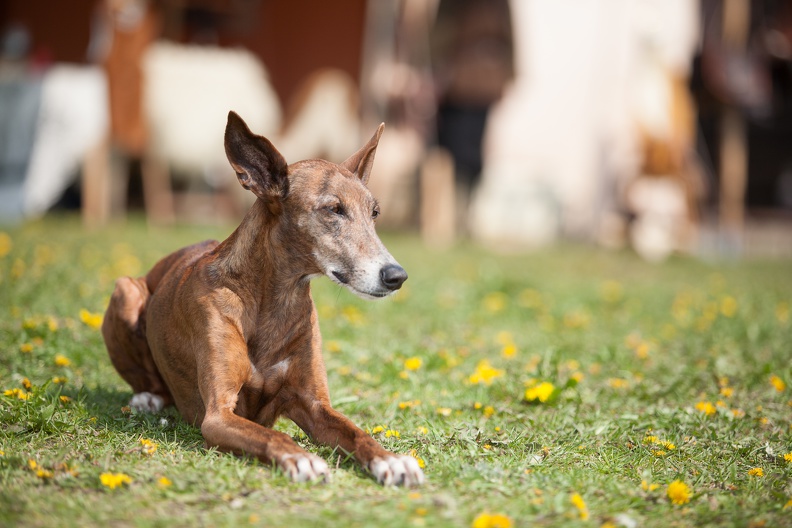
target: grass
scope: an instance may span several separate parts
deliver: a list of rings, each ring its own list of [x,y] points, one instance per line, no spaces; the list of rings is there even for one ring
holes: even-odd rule
[[[333,404],[393,451],[413,454],[425,462],[428,484],[419,491],[380,487],[343,455],[311,444],[294,425],[283,420],[276,425],[334,467],[330,484],[294,484],[267,465],[205,449],[199,431],[183,423],[173,409],[156,416],[131,413],[125,407],[132,393],[112,368],[96,325],[118,275],[144,273],[161,255],[203,238],[226,237],[231,228],[147,230],[139,221],[90,233],[82,230],[76,218],[62,216],[4,230],[0,243],[0,526],[104,525],[153,526],[611,526],[792,525],[792,319],[792,261],[703,262],[679,257],[657,267],[628,254],[571,245],[522,256],[496,256],[468,245],[441,254],[426,250],[412,235],[384,236],[387,245],[411,276],[397,297],[377,303],[362,302],[324,279],[314,281],[314,297],[320,313]],[[113,489],[101,483],[103,473],[124,473],[130,481]],[[681,498],[690,502],[675,505],[668,495],[670,483],[683,481]],[[526,402],[526,392],[545,401]]]

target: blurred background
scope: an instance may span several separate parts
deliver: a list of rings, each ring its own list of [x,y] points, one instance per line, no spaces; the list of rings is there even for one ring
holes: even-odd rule
[[[614,248],[630,247],[647,260],[660,261],[677,252],[698,255],[792,256],[792,1],[775,0],[311,0],[3,0],[0,13],[0,223],[20,222],[62,209],[78,210],[90,228],[141,210],[152,224],[238,222],[253,198],[238,186],[223,153],[223,131],[228,110],[236,110],[254,131],[271,139],[290,163],[313,156],[341,162],[367,140],[380,122],[387,122],[370,186],[382,204],[384,228],[417,231],[431,247],[447,247],[464,238],[503,251],[521,251],[572,239]]]

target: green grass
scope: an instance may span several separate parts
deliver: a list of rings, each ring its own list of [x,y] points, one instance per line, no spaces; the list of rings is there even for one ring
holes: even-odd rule
[[[638,526],[792,525],[792,463],[783,457],[792,451],[792,261],[705,262],[678,257],[660,266],[646,264],[628,252],[607,252],[574,245],[518,256],[497,256],[467,245],[442,254],[428,251],[413,236],[393,235],[382,238],[411,275],[402,293],[384,302],[363,302],[324,279],[314,281],[314,298],[319,308],[331,393],[335,406],[377,437],[389,449],[423,458],[428,482],[420,491],[381,487],[342,455],[311,444],[294,425],[283,420],[276,425],[333,466],[330,484],[294,484],[269,466],[204,449],[200,432],[182,422],[173,410],[152,417],[123,410],[132,394],[110,365],[99,331],[81,320],[80,312],[102,313],[117,275],[144,273],[160,256],[190,242],[227,236],[231,229],[183,228],[150,231],[139,222],[86,233],[74,217],[54,218],[4,230],[10,240],[0,235],[0,484],[0,526],[107,525],[152,526],[470,526],[482,512],[507,515],[515,526],[598,526],[630,519]],[[688,504],[674,505],[666,495],[669,483],[683,480],[693,493]],[[547,381],[555,388],[547,402],[526,403],[525,389]],[[132,482],[112,490],[100,484],[101,473],[126,473]],[[140,439],[156,442],[156,453],[144,454]],[[576,493],[584,500],[588,521],[571,499]],[[29,460],[53,474],[38,477]],[[57,354],[69,360],[68,366],[56,366]],[[26,399],[2,393],[17,388]],[[748,474],[761,467],[763,477]],[[162,476],[173,484],[161,488]]]

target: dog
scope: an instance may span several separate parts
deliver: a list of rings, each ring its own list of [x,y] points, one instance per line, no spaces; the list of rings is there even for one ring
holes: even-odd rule
[[[289,165],[268,139],[254,134],[237,114],[230,111],[224,137],[226,155],[241,185],[258,197],[237,229],[224,242],[207,241],[181,249],[159,261],[144,278],[118,278],[101,328],[112,364],[135,393],[129,405],[138,411],[157,411],[173,403],[186,421],[200,427],[206,446],[275,464],[294,481],[328,480],[329,468],[325,461],[299,447],[289,436],[270,428],[280,415],[291,419],[315,441],[349,453],[383,485],[415,486],[424,483],[423,473],[414,457],[391,453],[330,405],[317,312],[310,293],[310,279],[323,275],[366,300],[386,297],[400,288],[408,275],[386,249],[374,230],[379,207],[366,186],[384,124],[380,125],[369,142],[340,165],[321,160],[306,160]]]

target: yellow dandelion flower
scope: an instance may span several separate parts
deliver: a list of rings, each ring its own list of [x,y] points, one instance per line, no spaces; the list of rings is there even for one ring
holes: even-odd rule
[[[513,337],[511,333],[507,331],[500,331],[495,338],[495,342],[504,346],[508,345],[513,344]]]
[[[784,454],[783,457],[786,462],[792,464],[792,452],[791,452]]]
[[[163,476],[158,479],[157,483],[158,487],[163,489],[171,486],[172,485],[172,481],[168,478]]]
[[[81,309],[79,312],[79,317],[82,322],[87,326],[94,329],[97,329],[101,327],[103,320],[103,314],[99,313],[92,313],[85,309]]]
[[[4,391],[3,395],[11,397],[15,397],[21,400],[26,400],[29,398],[29,394],[17,388],[12,388]]]
[[[589,326],[590,322],[590,317],[587,313],[579,311],[571,312],[564,315],[563,322],[564,326],[571,329],[576,329],[585,328]]]
[[[36,461],[32,459],[28,459],[28,465],[29,469],[35,471],[38,467],[38,465]]]
[[[140,441],[142,447],[141,450],[143,454],[149,455],[153,455],[157,451],[158,445],[150,439],[141,438]]]
[[[658,443],[659,440],[657,436],[652,435],[648,435],[644,437],[643,442],[645,444],[651,444]]]
[[[507,303],[508,298],[504,293],[500,292],[492,292],[487,294],[482,301],[482,304],[485,309],[490,312],[495,313],[502,311],[505,307]]]
[[[720,390],[720,395],[724,397],[728,398],[732,397],[734,391],[733,388],[729,387],[722,387]]]
[[[72,401],[72,400],[69,396],[61,395],[60,397],[59,395],[59,400],[63,403],[68,403]]]
[[[49,470],[42,468],[41,468],[36,471],[36,476],[44,481],[53,477],[53,472]]]
[[[423,426],[421,426],[416,429],[416,433],[419,434],[425,435],[429,432],[427,427]]]
[[[529,402],[533,402],[537,401],[543,403],[547,402],[555,391],[555,386],[551,383],[545,381],[535,386],[528,388],[525,393],[525,399]]]
[[[481,384],[490,385],[494,379],[504,375],[504,371],[493,367],[488,360],[484,359],[479,362],[476,367],[474,373],[470,375],[468,379],[471,384]]]
[[[422,365],[422,359],[418,357],[412,357],[404,360],[404,368],[409,371],[415,371],[419,369]]]
[[[30,390],[32,386],[31,382],[30,381],[27,377],[23,377],[21,381],[21,385],[27,390]]]
[[[486,406],[483,410],[483,415],[488,418],[492,416],[495,412],[495,410],[493,406]]]
[[[396,430],[389,429],[385,431],[385,434],[386,438],[392,438],[390,437],[400,438],[400,431]]]
[[[371,434],[377,434],[384,431],[385,429],[386,428],[380,425],[381,426],[376,426],[372,429]]]
[[[790,499],[782,508],[783,510],[792,509],[792,499]]]
[[[660,487],[660,484],[650,483],[645,480],[642,480],[641,484],[641,488],[645,491],[649,491],[650,492],[654,491]]]
[[[56,366],[61,367],[67,367],[71,365],[71,361],[66,357],[60,354],[57,354],[54,358],[54,362]]]
[[[776,375],[772,375],[769,380],[771,385],[774,387],[776,391],[780,392],[784,391],[786,387],[786,383],[782,379]]]
[[[608,378],[608,384],[611,388],[618,389],[625,389],[629,387],[629,381],[625,379],[621,378]]]
[[[438,415],[447,417],[451,415],[452,411],[452,409],[444,407],[436,408],[436,412]]]
[[[579,515],[581,520],[585,521],[589,519],[589,512],[586,504],[584,500],[580,494],[576,493],[571,496],[570,500],[574,506],[578,509]]]
[[[480,409],[483,407],[483,404],[479,402],[475,402],[473,407],[474,407],[475,410],[479,410]]]
[[[416,449],[412,449],[409,451],[409,455],[413,457],[417,462],[420,468],[425,468],[425,462],[418,454]]]
[[[636,356],[640,359],[645,359],[649,357],[650,347],[648,343],[642,341],[634,350]]]
[[[52,378],[52,383],[57,384],[64,384],[68,382],[68,378],[63,376],[57,376]]]
[[[512,528],[513,524],[511,518],[503,514],[498,513],[494,514],[484,512],[476,517],[471,524],[471,528]]]
[[[517,351],[517,347],[513,344],[508,344],[503,347],[501,351],[501,355],[505,358],[511,358],[515,356]]]
[[[676,480],[668,485],[667,491],[667,495],[673,504],[678,505],[686,504],[690,501],[692,494],[692,490],[687,484],[680,480]]]
[[[790,307],[789,303],[783,301],[776,304],[775,314],[778,321],[783,324],[789,320]]]
[[[674,450],[676,448],[675,444],[672,443],[668,441],[662,440],[658,443],[661,445],[666,449],[670,451],[670,450]]]
[[[742,418],[745,416],[745,412],[743,410],[734,408],[736,409],[734,409],[731,410],[732,414],[734,418]]]
[[[667,455],[668,454],[666,451],[662,450],[656,450],[652,452],[654,453],[653,454],[658,457],[663,457]]]
[[[747,472],[749,476],[758,477],[762,477],[764,476],[764,472],[762,468],[760,467],[756,467],[751,469]]]
[[[735,298],[727,295],[721,298],[720,305],[720,311],[722,315],[728,318],[731,318],[735,316],[738,310],[738,304]]]
[[[102,473],[100,476],[100,481],[102,485],[111,489],[114,489],[121,486],[125,484],[131,484],[132,480],[129,476],[123,473]]]
[[[11,237],[5,232],[0,232],[0,258],[2,258],[9,254],[13,247],[13,243]]]
[[[332,353],[336,353],[341,351],[341,346],[339,342],[337,341],[330,341],[326,342],[326,347],[328,351]]]
[[[24,343],[20,345],[20,352],[25,353],[31,353],[33,349],[33,345],[29,343]]]
[[[585,376],[582,372],[577,371],[571,374],[570,379],[571,379],[578,383],[582,382]]]
[[[701,401],[696,404],[695,409],[703,413],[708,416],[710,416],[716,413],[716,408],[711,402],[707,401]]]

